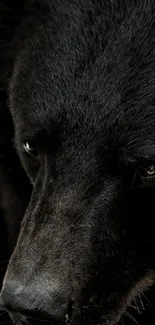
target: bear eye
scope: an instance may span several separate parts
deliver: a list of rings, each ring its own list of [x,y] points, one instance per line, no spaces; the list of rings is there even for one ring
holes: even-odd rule
[[[131,189],[135,190],[148,187],[155,187],[155,165],[152,164],[144,167],[136,166],[136,168],[133,166],[129,166],[123,169],[121,177],[121,185],[122,185],[124,189]]]
[[[155,176],[155,166],[153,165],[151,165],[147,168],[146,173],[148,177],[152,177]]]
[[[25,141],[23,145],[23,148],[25,152],[32,156],[38,157],[36,156],[38,156],[38,152],[36,148],[35,147],[32,142]]]

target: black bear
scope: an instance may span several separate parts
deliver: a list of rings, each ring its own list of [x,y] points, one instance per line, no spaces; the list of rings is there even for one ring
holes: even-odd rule
[[[155,206],[155,4],[155,0],[64,0],[24,0],[19,3],[3,0],[0,6],[1,25],[0,60],[0,160],[1,230],[3,234],[3,245],[8,246],[6,257],[9,261],[3,283],[0,298],[0,308],[10,314],[14,324],[36,324],[41,323],[79,325],[94,324],[105,325],[128,324],[133,321],[138,324],[148,324],[155,321],[153,309],[154,298],[155,264],[154,250],[155,244],[154,216]],[[6,258],[2,247],[2,261]]]

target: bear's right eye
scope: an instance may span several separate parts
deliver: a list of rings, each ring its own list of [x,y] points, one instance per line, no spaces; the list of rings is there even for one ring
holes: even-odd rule
[[[155,166],[153,165],[151,165],[147,168],[146,173],[148,177],[155,177]]]
[[[33,141],[25,141],[23,145],[23,148],[26,153],[30,155],[35,157],[36,158],[38,157],[38,153],[37,149],[33,143],[31,142]]]
[[[123,187],[124,188],[129,189],[133,189],[133,190],[142,188],[151,187],[155,187],[155,165],[147,165],[149,166],[141,167],[136,167],[136,168],[133,166],[128,167],[123,170],[121,178],[121,183]]]

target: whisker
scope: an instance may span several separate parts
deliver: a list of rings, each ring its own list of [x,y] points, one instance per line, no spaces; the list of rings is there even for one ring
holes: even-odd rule
[[[134,298],[135,307],[137,308],[135,308],[138,312],[139,314],[140,312],[140,310],[138,305],[137,300],[138,299]]]
[[[145,299],[150,306],[152,306],[151,302],[149,300],[144,293],[144,292],[141,291],[140,293]]]
[[[141,294],[139,294],[139,299],[141,306],[142,310],[146,310],[145,309],[142,299]]]
[[[139,324],[136,320],[130,313],[126,311],[125,314],[128,318],[134,322],[135,322],[135,324],[139,325]]]

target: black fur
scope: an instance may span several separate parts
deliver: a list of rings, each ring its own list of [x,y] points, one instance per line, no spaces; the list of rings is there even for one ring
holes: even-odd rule
[[[8,267],[1,294],[1,308],[21,313],[20,317],[13,313],[14,320],[18,323],[25,320],[24,315],[52,320],[56,312],[63,304],[75,304],[67,311],[70,325],[91,324],[114,325],[122,321],[121,317],[129,306],[142,310],[143,303],[137,307],[137,301],[144,291],[151,287],[151,295],[154,296],[155,266],[154,250],[155,242],[154,228],[155,194],[155,176],[152,171],[155,164],[155,2],[151,0],[115,0],[55,0],[35,1],[22,1],[18,13],[11,2],[3,1],[1,9],[3,15],[7,4],[5,22],[2,22],[4,40],[1,52],[1,74],[2,126],[2,145],[1,154],[7,161],[4,166],[1,162],[2,173],[7,182],[1,178],[1,190],[9,201],[15,196],[15,214],[6,205],[2,212],[9,225],[13,219],[14,237],[9,241],[14,243],[19,230],[19,221],[23,217],[19,237]],[[133,315],[142,324],[148,324],[153,314],[144,313],[144,317]],[[23,218],[31,189],[25,171],[29,178],[34,189],[30,201]],[[27,143],[35,149],[29,155],[24,148]],[[13,136],[16,149],[24,170],[21,166],[12,145]],[[8,176],[9,165],[12,171],[12,178]],[[124,318],[126,325],[128,320]],[[11,116],[13,120],[13,131]]]

